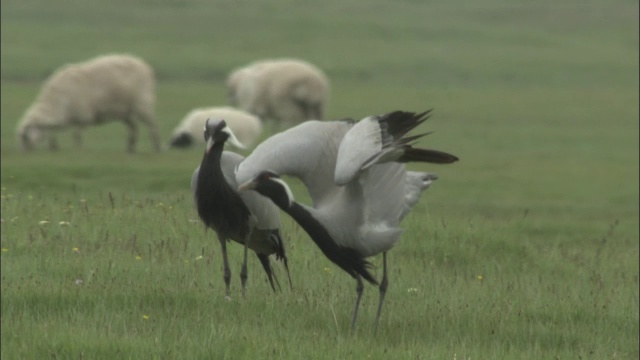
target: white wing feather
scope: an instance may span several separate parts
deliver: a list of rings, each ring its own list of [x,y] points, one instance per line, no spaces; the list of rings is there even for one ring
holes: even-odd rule
[[[380,128],[375,116],[370,116],[356,123],[345,135],[338,150],[334,180],[337,185],[344,185],[351,181],[361,170],[365,169],[367,164],[371,159],[376,157],[382,151],[382,138]]]
[[[312,199],[315,208],[337,193],[339,189],[333,182],[333,177],[339,145],[341,140],[353,124],[345,121],[307,121],[269,138],[257,146],[253,151],[238,167],[236,173],[237,182],[241,184],[251,179],[263,170],[270,170],[279,174],[297,177],[304,183]]]

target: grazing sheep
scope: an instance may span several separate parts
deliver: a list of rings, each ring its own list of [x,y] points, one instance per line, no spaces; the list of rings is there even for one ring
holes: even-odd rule
[[[37,98],[26,111],[17,128],[18,142],[24,150],[31,150],[43,139],[48,137],[51,150],[58,148],[53,132],[73,126],[76,145],[81,146],[81,130],[87,126],[95,125],[119,119],[124,122],[128,129],[128,152],[134,152],[138,133],[137,121],[146,124],[149,128],[156,152],[161,150],[161,141],[158,128],[154,117],[155,95],[155,78],[153,69],[140,58],[125,54],[101,56],[84,62],[66,65],[60,68],[45,81]]]
[[[226,83],[229,95],[229,103],[239,108],[252,113],[264,120],[271,119],[291,124],[313,119],[321,120],[324,116],[324,112],[329,98],[329,82],[325,74],[314,65],[300,60],[292,59],[276,59],[256,62],[232,71],[228,77]]]
[[[175,129],[171,138],[170,143],[171,147],[185,148],[197,143],[204,144],[203,131],[207,119],[223,119],[239,141],[246,147],[251,147],[259,137],[262,131],[262,124],[259,118],[247,112],[230,107],[209,107],[195,109],[189,112]]]

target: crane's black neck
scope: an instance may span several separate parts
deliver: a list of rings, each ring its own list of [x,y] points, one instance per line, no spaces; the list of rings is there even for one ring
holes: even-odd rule
[[[202,164],[208,163],[220,164],[221,158],[224,148],[224,142],[220,141],[221,142],[214,142],[210,150],[205,152],[203,157]],[[215,167],[221,171],[220,165]]]
[[[196,193],[198,215],[207,226],[212,228],[220,235],[243,242],[249,231],[248,223],[250,212],[247,206],[237,193],[227,182],[221,168],[221,161],[224,142],[215,142],[209,151],[204,154],[198,175]]]
[[[336,243],[323,225],[305,208],[296,202],[292,202],[290,206],[282,206],[285,204],[277,204],[280,208],[292,217],[308,234],[325,255],[329,259],[353,277],[360,275],[372,284],[378,284],[373,275],[366,269],[372,265],[368,262],[359,254],[354,249],[341,246]]]

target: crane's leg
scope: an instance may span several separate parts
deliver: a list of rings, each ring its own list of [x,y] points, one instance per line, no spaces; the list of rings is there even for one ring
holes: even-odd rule
[[[250,230],[247,235],[244,242],[244,253],[243,262],[240,274],[241,281],[242,287],[242,296],[245,297],[246,291],[246,284],[248,276],[247,277],[247,272],[248,250],[248,244],[251,239],[251,235],[252,231]]]
[[[246,242],[245,240],[244,251],[244,255],[243,262],[240,274],[241,281],[242,287],[242,296],[245,297],[246,291],[247,271],[247,267],[248,247]]]
[[[272,269],[268,255],[262,254],[257,254],[256,252],[256,254],[260,261],[268,277],[268,279],[273,291],[276,292],[275,283],[279,287],[277,288],[281,290],[280,285],[272,270]],[[274,280],[275,278],[275,282],[274,284]]]
[[[73,136],[75,145],[77,149],[81,149],[83,144],[82,136],[82,132],[84,128],[81,126],[76,126],[73,131]]]
[[[225,300],[229,301],[231,300],[230,291],[230,284],[231,272],[229,266],[228,258],[226,248],[226,239],[219,237],[220,241],[223,258],[224,274],[223,276],[226,288],[225,293]]]
[[[377,329],[381,313],[386,292],[388,286],[387,265],[387,254],[386,250],[383,254],[383,277],[381,282],[379,286],[380,296],[379,304],[376,317],[375,324],[375,328]]]
[[[355,326],[359,307],[364,287],[360,274],[356,276],[357,284],[356,290],[357,294],[357,297],[351,323],[351,329],[352,333],[355,329]]]

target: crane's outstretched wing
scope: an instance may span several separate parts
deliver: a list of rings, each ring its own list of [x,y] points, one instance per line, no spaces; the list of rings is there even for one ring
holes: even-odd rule
[[[333,182],[333,177],[339,145],[344,135],[354,124],[350,121],[307,121],[285,131],[272,136],[257,146],[247,158],[241,162],[236,171],[237,182],[241,184],[251,179],[264,170],[269,170],[279,174],[297,177],[304,183],[312,199],[315,208],[339,191],[339,187]]]
[[[410,143],[426,134],[408,136],[408,133],[428,118],[429,112],[419,114],[397,111],[385,115],[368,117],[355,124],[345,135],[339,147],[334,177],[335,183],[349,188],[348,194],[360,194],[351,200],[361,202],[362,216],[359,236],[363,239],[354,244],[362,254],[374,254],[387,250],[396,243],[402,231],[398,226],[401,220],[417,202],[421,192],[436,178],[427,173],[407,172],[404,165],[399,162],[417,161],[436,163],[449,163],[458,160],[456,156],[438,151],[413,148]]]
[[[454,162],[459,159],[453,155],[435,150],[415,148],[411,146],[412,142],[429,133],[407,136],[408,133],[429,118],[431,110],[421,113],[397,111],[382,115],[368,117],[356,123],[345,135],[339,147],[334,178],[336,184],[341,185],[346,184],[355,178],[359,172],[367,169],[372,165],[387,162],[406,162],[413,161],[443,164]]]

